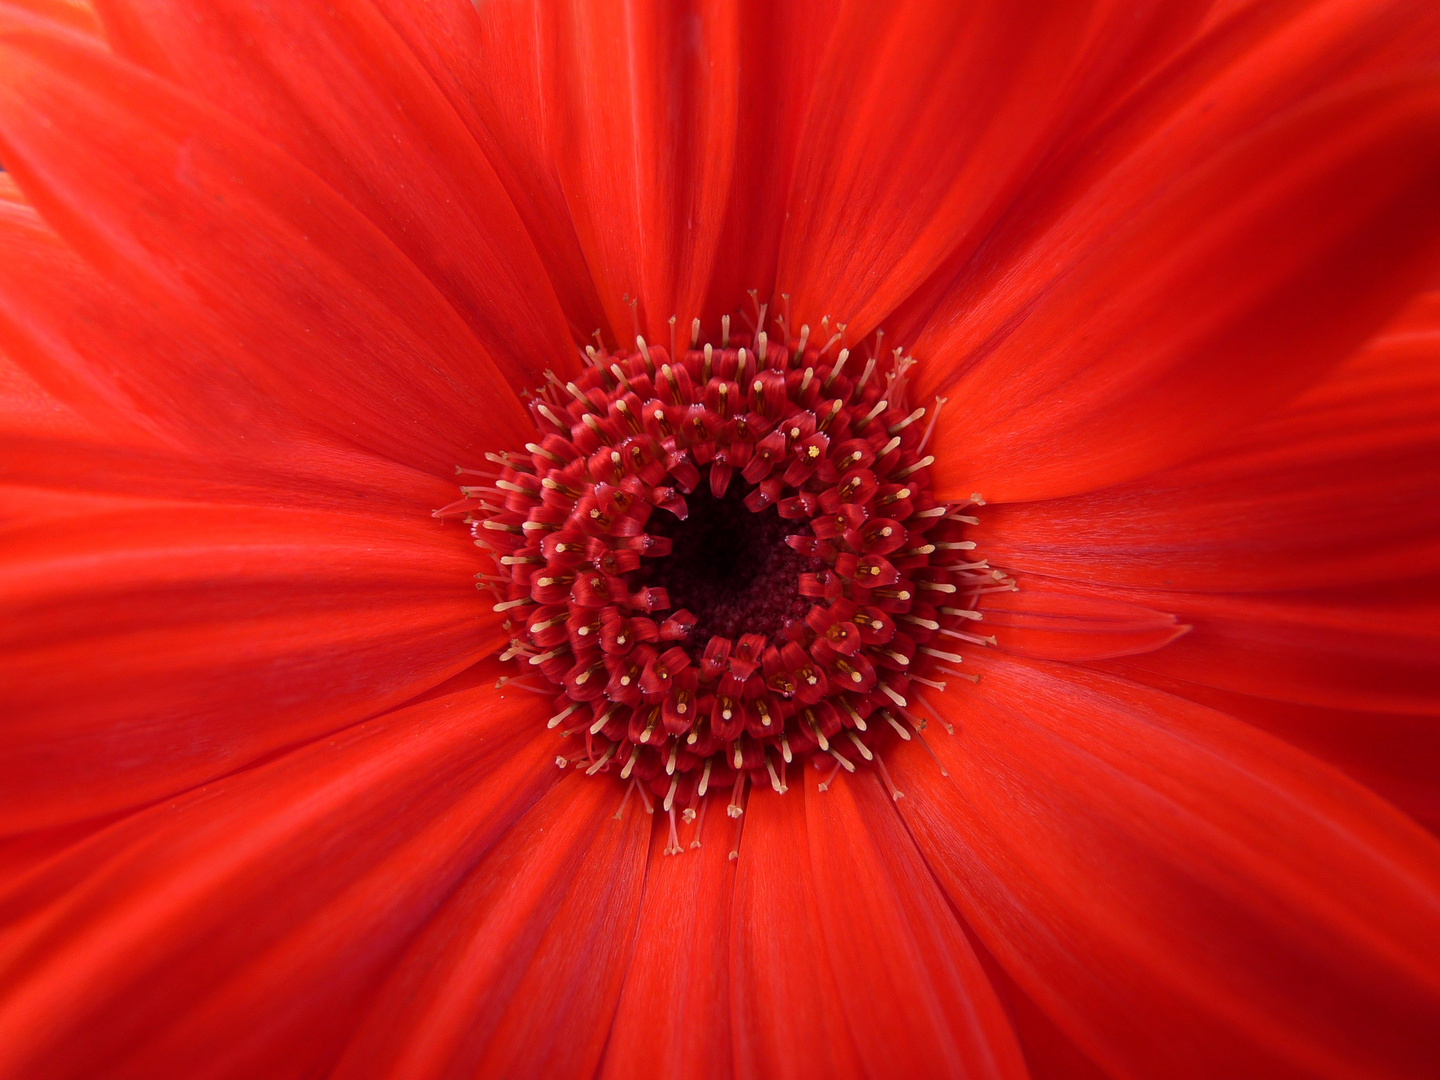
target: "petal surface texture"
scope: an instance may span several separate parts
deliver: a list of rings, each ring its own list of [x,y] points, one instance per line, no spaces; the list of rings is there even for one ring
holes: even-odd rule
[[[556,778],[550,741],[520,718],[535,705],[531,694],[497,695],[486,687],[416,705],[123,819],[7,886],[0,907],[10,927],[0,985],[0,1074],[9,1077],[310,1076],[328,1069],[354,1028],[356,1010],[470,867]]]
[[[279,7],[248,0],[102,0],[97,6],[115,52],[174,80],[284,148],[360,211],[427,276],[466,322],[517,392],[541,384],[546,366],[564,373],[577,364],[559,303],[523,222],[478,144],[410,48],[368,0],[297,0]]]
[[[633,798],[616,820],[622,790],[571,772],[469,876],[408,949],[380,994],[336,1072],[338,1077],[390,1077],[423,1080],[442,1077],[589,1077],[595,1073],[620,993],[625,963],[634,942],[650,836],[650,818]]]
[[[1114,1075],[1421,1077],[1432,1070],[1440,1002],[1440,845],[1408,819],[1328,767],[1225,715],[1134,684],[1047,666],[990,660],[977,687],[940,700],[956,734],[926,733],[949,778],[912,744],[896,757],[895,781],[908,796],[899,803],[929,861],[965,918],[1012,977],[1088,1055]]]
[[[1162,79],[1092,147],[1084,168],[1064,169],[1030,200],[1054,200],[1042,207],[1017,200],[1014,222],[996,232],[993,251],[961,272],[914,347],[922,358],[917,395],[937,393],[956,399],[937,432],[938,495],[961,498],[978,489],[991,502],[1041,499],[1102,488],[1193,456],[1310,384],[1371,334],[1433,275],[1440,221],[1426,192],[1436,184],[1440,95],[1429,77],[1366,79],[1349,88],[1295,95],[1292,72],[1311,55],[1282,34],[1226,65],[1173,101],[1174,88]],[[1201,51],[1189,67],[1219,63]]]
[[[167,402],[204,445],[239,441],[256,427],[318,430],[359,443],[398,461],[449,473],[457,462],[479,457],[478,432],[488,446],[520,446],[528,435],[520,404],[481,345],[434,287],[395,246],[309,171],[229,118],[98,49],[57,37],[13,32],[1,42],[9,75],[0,94],[0,158],[17,173],[36,206],[76,250],[197,346],[175,357],[132,353],[130,373],[148,400]],[[477,426],[472,419],[483,407],[487,423]]]
[[[167,795],[393,706],[475,662],[502,637],[495,617],[470,595],[471,560],[438,525],[330,512],[130,499],[88,512],[17,523],[0,533],[1,666],[8,704],[0,817],[5,832],[77,820]]]
[[[697,1080],[728,1080],[733,1074],[730,1051],[729,939],[724,930],[729,925],[736,862],[729,858],[727,838],[719,820],[711,821],[710,839],[670,857],[665,852],[670,836],[662,815],[656,814],[635,947],[629,958],[624,987],[606,1048],[600,1077],[662,1080],[679,1075]]]

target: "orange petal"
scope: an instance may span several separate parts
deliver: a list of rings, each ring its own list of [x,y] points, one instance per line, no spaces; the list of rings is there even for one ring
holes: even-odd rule
[[[1433,1061],[1440,1014],[1440,844],[1408,819],[1337,771],[1246,724],[1151,689],[1057,665],[981,658],[982,682],[941,700],[956,735],[925,733],[950,778],[913,742],[891,754],[895,782],[907,793],[899,805],[933,870],[964,917],[1011,976],[1077,1045],[1110,1074],[1178,1077],[1421,1076]]]

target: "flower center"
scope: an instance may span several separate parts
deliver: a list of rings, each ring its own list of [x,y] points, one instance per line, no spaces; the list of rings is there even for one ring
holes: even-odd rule
[[[702,475],[701,484],[686,497],[689,514],[683,521],[666,514],[653,514],[648,530],[671,541],[671,555],[642,563],[645,584],[664,588],[673,609],[687,610],[696,618],[690,641],[705,644],[716,634],[735,641],[746,632],[776,638],[788,623],[803,618],[812,604],[799,593],[800,575],[824,569],[821,560],[799,554],[786,543],[788,536],[809,531],[781,518],[773,505],[753,514],[744,504],[744,497],[752,489],[741,480],[732,480],[721,497],[714,494],[709,477]]]
[[[552,727],[566,741],[559,762],[638,781],[673,806],[695,806],[711,788],[733,787],[732,815],[747,779],[786,790],[786,767],[799,755],[821,755],[836,770],[875,764],[884,738],[910,738],[932,714],[923,695],[959,675],[959,642],[984,643],[966,628],[978,616],[973,602],[1001,576],[970,556],[961,531],[974,520],[932,500],[924,409],[905,410],[905,360],[856,362],[846,351],[807,345],[808,331],[784,345],[763,334],[698,347],[698,323],[692,347],[677,359],[638,338],[634,351],[588,350],[590,364],[573,383],[552,382],[530,405],[541,436],[521,451],[489,456],[501,468],[492,485],[463,488],[478,543],[492,551],[498,571],[481,586],[499,590],[513,640],[504,657],[517,659],[527,686],[554,693]]]

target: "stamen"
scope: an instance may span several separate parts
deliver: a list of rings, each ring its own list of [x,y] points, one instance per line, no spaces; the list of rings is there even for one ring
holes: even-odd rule
[[[744,812],[741,803],[744,791],[745,781],[748,774],[742,771],[738,773],[732,792],[732,797],[727,807],[727,816],[734,818],[740,817]]]
[[[599,760],[598,760],[586,770],[586,775],[592,776],[604,769],[609,761],[614,755],[619,746],[619,743],[612,743],[607,749]]]
[[[669,830],[669,841],[664,850],[664,855],[680,855],[684,850],[680,843],[676,826],[675,817],[673,809],[668,804],[666,808],[669,820],[668,824]],[[667,804],[670,798],[667,797]]]
[[[698,849],[702,846],[701,841],[701,834],[706,813],[709,803],[709,799],[702,799],[693,839],[689,845],[691,849]]]
[[[874,754],[874,761],[882,781],[894,802],[904,797],[904,793],[897,789],[879,754]]]
[[[821,320],[821,349],[811,348],[808,324],[790,341],[787,323],[753,292],[741,315],[748,328],[732,343],[731,316],[722,316],[719,346],[701,340],[701,322],[692,318],[688,348],[679,353],[678,319],[671,317],[669,352],[639,334],[637,299],[625,298],[637,322],[633,350],[609,351],[597,333],[572,381],[547,372],[545,388],[527,401],[540,434],[520,451],[485,455],[496,471],[460,470],[477,481],[435,514],[441,520],[463,517],[493,566],[474,577],[506,620],[502,658],[519,664],[527,683],[508,675],[499,684],[553,696],[547,728],[584,741],[584,755],[561,755],[556,764],[616,775],[654,812],[653,795],[670,818],[669,854],[679,850],[675,810],[686,825],[703,818],[712,778],[732,787],[727,814],[739,821],[748,782],[788,792],[787,770],[795,761],[829,754],[838,770],[877,769],[885,739],[911,739],[932,709],[921,691],[943,691],[963,658],[963,646],[993,644],[995,639],[943,624],[982,621],[978,597],[1017,586],[984,560],[954,561],[977,547],[962,531],[978,519],[961,511],[984,500],[937,506],[929,490],[930,445],[944,398],[930,408],[903,405],[912,358],[875,335],[873,353],[852,382],[844,325]]]
[[[866,746],[855,733],[849,731],[848,736],[860,754],[866,761],[870,761],[874,759],[874,755]]]

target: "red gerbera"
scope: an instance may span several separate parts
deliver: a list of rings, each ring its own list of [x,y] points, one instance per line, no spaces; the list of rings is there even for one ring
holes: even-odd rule
[[[537,3],[514,0],[0,0],[0,469],[0,681],[0,1077],[900,1076],[1425,1077],[1440,1071],[1440,588],[1440,206],[1440,10],[1431,0]]]

